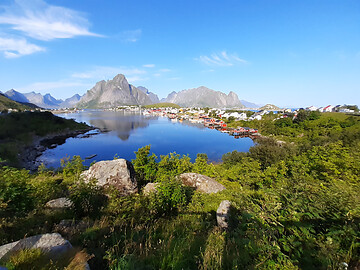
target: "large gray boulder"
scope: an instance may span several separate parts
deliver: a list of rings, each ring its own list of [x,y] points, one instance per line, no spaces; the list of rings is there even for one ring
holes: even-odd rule
[[[179,177],[183,185],[192,187],[199,191],[207,193],[216,193],[225,189],[226,189],[224,186],[213,179],[207,176],[195,173],[184,173],[179,176]]]
[[[45,205],[46,208],[55,209],[67,209],[72,207],[73,205],[72,201],[70,199],[63,197],[61,198],[59,198],[48,201]]]
[[[138,191],[137,186],[137,182],[135,178],[135,172],[132,164],[128,161],[124,159],[115,159],[117,160],[102,161],[98,162],[91,166],[88,170],[83,172],[81,176],[85,181],[89,181],[93,179],[97,179],[97,185],[103,187],[107,187],[111,186],[119,190],[122,195],[126,195],[135,193]]]
[[[228,200],[225,200],[221,202],[218,208],[216,214],[217,212],[216,218],[217,216],[217,223],[220,228],[224,229],[228,229],[229,225],[228,223],[229,219],[231,204],[232,203]]]
[[[150,193],[157,192],[156,188],[158,185],[158,183],[147,183],[145,187],[144,187],[142,191],[144,195],[149,195]]]
[[[38,248],[42,250],[42,251],[50,256],[50,258],[58,258],[62,254],[73,248],[69,241],[65,240],[60,234],[56,233],[52,233],[50,234],[46,234],[38,235],[22,239],[18,241],[1,246],[0,247],[0,260],[7,260],[12,255],[21,250],[26,249]]]

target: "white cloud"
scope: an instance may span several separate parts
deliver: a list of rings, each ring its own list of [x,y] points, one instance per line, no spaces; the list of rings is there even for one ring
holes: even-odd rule
[[[71,88],[78,87],[88,87],[92,86],[91,84],[79,82],[67,81],[55,81],[53,82],[37,82],[23,87],[19,87],[19,90],[23,92],[34,91],[38,91],[42,92],[43,91],[48,92],[55,89]]]
[[[161,72],[169,72],[172,70],[165,68],[163,69],[158,70]]]
[[[144,81],[148,80],[148,78],[137,76],[129,76],[131,77],[127,77],[128,82],[133,84],[140,81]]]
[[[247,63],[247,61],[238,57],[236,54],[229,54],[225,51],[223,51],[219,53],[214,53],[209,56],[201,56],[195,59],[207,65],[212,66],[233,66],[237,64],[243,63]]]
[[[88,30],[89,26],[88,20],[79,12],[66,8],[58,6],[50,5],[42,0],[15,0],[14,5],[2,8],[6,11],[0,15],[0,24],[10,25],[13,30],[19,31],[32,38],[45,41],[61,38],[71,38],[77,36],[100,36],[100,35],[93,33]]]
[[[96,80],[102,79],[104,80],[111,79],[118,74],[124,74],[126,77],[131,76],[144,74],[148,73],[146,71],[138,68],[126,67],[113,67],[101,66],[97,66],[92,69],[86,72],[72,74],[72,77],[76,78],[85,79],[98,79]]]
[[[150,68],[154,68],[155,66],[155,64],[144,64],[143,67]]]
[[[4,38],[0,37],[0,51],[3,51],[6,58],[15,58],[20,57],[25,55],[29,55],[37,52],[44,51],[45,51],[45,48],[41,47],[38,46],[34,44],[28,43],[26,39],[22,39]]]
[[[137,29],[135,30],[131,30],[123,31],[120,35],[121,39],[126,42],[137,42],[140,38],[142,34],[142,30],[141,29]]]

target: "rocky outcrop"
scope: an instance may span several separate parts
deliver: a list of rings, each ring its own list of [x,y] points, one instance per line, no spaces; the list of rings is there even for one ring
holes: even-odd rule
[[[207,193],[216,193],[225,189],[225,187],[224,186],[213,179],[207,176],[195,173],[184,173],[179,176],[179,177],[183,185],[195,188],[196,190]]]
[[[52,233],[50,234],[46,234],[38,235],[22,239],[18,241],[1,246],[0,247],[0,260],[6,260],[12,255],[21,250],[25,249],[40,248],[44,253],[48,254],[50,258],[58,258],[62,254],[70,250],[72,246],[69,241],[65,240],[60,234],[56,233]]]
[[[119,74],[111,80],[97,82],[95,86],[91,89],[81,98],[79,102],[76,106],[80,108],[108,108],[125,105],[148,105],[153,103],[146,93],[138,89],[134,86],[129,84],[124,75]]]
[[[156,188],[158,184],[159,183],[148,183],[143,189],[142,191],[144,195],[148,195],[153,192],[156,192],[157,191]]]
[[[224,229],[228,229],[229,225],[228,220],[229,222],[229,219],[231,203],[229,200],[225,200],[221,202],[216,212],[217,223],[220,228]]]
[[[146,88],[142,86],[138,86],[137,88],[147,94],[150,99],[152,102],[152,103],[156,104],[154,103],[159,103],[160,101],[157,95],[151,92]]]
[[[59,198],[48,201],[45,205],[46,208],[53,209],[67,209],[72,207],[73,205],[72,201],[70,199],[63,197],[61,198]]]
[[[85,181],[89,181],[93,179],[97,179],[97,185],[102,187],[106,187],[110,186],[114,187],[119,190],[122,195],[132,194],[137,192],[137,182],[135,178],[135,172],[132,164],[128,161],[124,159],[118,159],[114,160],[106,161],[101,161],[94,164],[86,171],[85,171],[80,175]]]
[[[222,92],[213,90],[203,86],[200,87],[181,91],[177,93],[175,92],[170,93],[167,98],[160,100],[163,102],[168,102],[177,104],[184,107],[213,107],[217,108],[232,107],[243,108],[245,107],[240,101],[236,93],[231,92],[227,95]]]

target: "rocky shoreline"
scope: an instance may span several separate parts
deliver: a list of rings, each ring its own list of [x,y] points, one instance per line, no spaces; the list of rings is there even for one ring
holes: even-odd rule
[[[60,132],[55,133],[40,137],[41,136],[34,136],[33,140],[31,144],[24,147],[22,151],[18,154],[20,166],[34,173],[42,163],[36,159],[46,150],[54,148],[65,143],[68,138],[74,138],[82,135],[83,137],[90,136],[97,134],[101,132],[98,128],[94,127],[90,127],[82,130],[67,130]],[[89,132],[94,130],[98,130],[99,131],[92,134],[85,134]]]

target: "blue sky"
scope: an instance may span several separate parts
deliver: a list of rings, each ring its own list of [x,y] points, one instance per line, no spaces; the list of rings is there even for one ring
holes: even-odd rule
[[[245,1],[215,0],[142,1],[136,0],[123,1],[107,0],[0,0],[0,90],[4,92],[12,88],[22,92],[50,93],[57,98],[67,98],[76,93],[83,94],[99,80],[110,79],[119,73],[125,74],[129,81],[136,86],[143,85],[163,98],[172,91],[198,87],[202,85],[224,92],[235,91],[241,99],[263,104],[270,103],[280,106],[300,107],[313,105],[320,106],[331,104],[360,104],[360,1],[356,0],[249,0]]]

